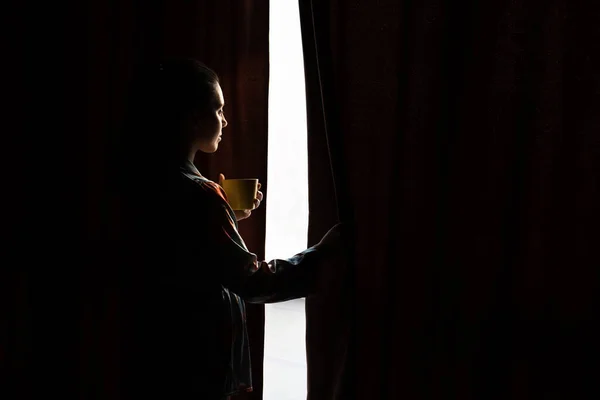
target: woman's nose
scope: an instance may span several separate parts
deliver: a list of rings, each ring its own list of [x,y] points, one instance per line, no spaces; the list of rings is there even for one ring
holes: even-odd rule
[[[228,124],[228,123],[225,117],[223,115],[222,122],[222,126],[223,128],[227,126]]]

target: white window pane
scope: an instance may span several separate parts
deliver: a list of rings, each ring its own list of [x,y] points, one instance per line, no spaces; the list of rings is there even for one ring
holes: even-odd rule
[[[291,0],[271,0],[270,5],[270,78],[269,101],[268,198],[266,229],[266,259],[287,258],[306,248],[308,223],[308,175],[306,111],[304,72],[298,2]],[[264,376],[264,400],[304,400],[306,396],[306,363],[304,299],[266,306]]]

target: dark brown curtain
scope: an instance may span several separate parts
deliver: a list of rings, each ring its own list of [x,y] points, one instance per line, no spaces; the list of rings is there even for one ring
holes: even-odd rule
[[[323,232],[321,215],[335,218],[332,181],[322,177],[328,141],[341,220],[352,225],[351,263],[333,283],[326,308],[318,298],[307,304],[309,399],[558,399],[593,398],[597,395],[598,329],[600,162],[600,35],[598,6],[581,0],[462,2],[438,0],[412,1],[306,1],[301,1],[308,98],[311,168],[311,233]]]
[[[8,165],[14,189],[10,189],[11,243],[18,243],[17,258],[2,269],[2,325],[9,328],[0,338],[0,363],[9,387],[16,389],[16,399],[54,396],[93,399],[119,399],[119,361],[121,302],[118,280],[121,255],[119,201],[110,188],[110,167],[121,124],[133,71],[140,63],[164,56],[194,57],[214,69],[222,80],[228,123],[219,152],[196,160],[201,172],[215,181],[221,171],[228,177],[258,177],[266,193],[269,5],[267,1],[94,1],[8,7],[6,13],[11,18],[7,77],[13,109],[5,128],[14,143]],[[249,306],[248,318],[253,361],[254,392],[244,398],[262,398],[263,310],[261,306]],[[251,250],[264,258],[265,204],[241,225],[242,234]]]

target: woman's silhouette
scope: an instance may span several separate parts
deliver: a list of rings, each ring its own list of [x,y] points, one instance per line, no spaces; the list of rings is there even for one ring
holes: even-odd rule
[[[287,260],[260,261],[246,246],[238,231],[238,220],[249,217],[252,209],[237,213],[232,210],[220,185],[204,177],[193,164],[196,152],[211,153],[217,151],[227,123],[224,98],[217,75],[206,66],[192,59],[179,59],[152,64],[139,74],[133,87],[121,145],[117,175],[123,207],[122,212],[125,262],[122,269],[124,302],[123,319],[124,334],[121,346],[122,383],[128,398],[221,399],[252,389],[245,301],[260,303],[282,301],[305,296],[314,290],[317,273],[341,247],[339,226],[334,227],[319,244]],[[254,207],[260,206],[263,195],[259,191]]]

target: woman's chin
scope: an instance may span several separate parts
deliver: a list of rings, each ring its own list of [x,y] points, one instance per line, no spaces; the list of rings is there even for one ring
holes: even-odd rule
[[[210,154],[212,153],[215,153],[218,149],[218,143],[213,144],[215,145],[209,146],[204,146],[198,149],[203,153]]]
[[[211,142],[205,142],[200,144],[199,146],[199,150],[204,153],[213,153],[217,151],[220,143],[222,139],[222,136],[218,136],[215,140],[214,138]]]

